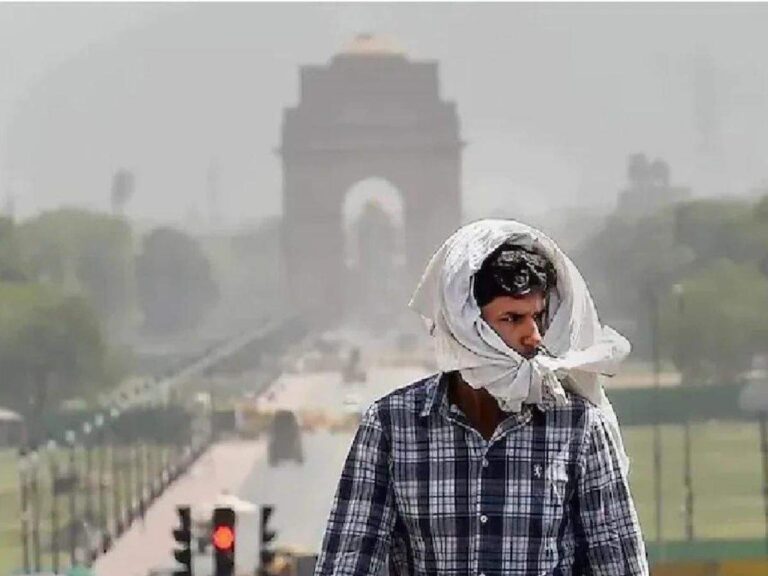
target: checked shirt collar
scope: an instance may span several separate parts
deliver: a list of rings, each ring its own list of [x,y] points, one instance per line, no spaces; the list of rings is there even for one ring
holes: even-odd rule
[[[478,431],[471,425],[466,417],[458,407],[449,403],[448,396],[448,390],[449,380],[447,372],[442,372],[433,376],[427,384],[425,403],[420,415],[423,419],[438,413],[449,421],[466,429],[482,438]],[[492,443],[503,438],[507,434],[529,423],[532,417],[533,406],[524,403],[519,413],[510,413],[499,425],[488,443]]]

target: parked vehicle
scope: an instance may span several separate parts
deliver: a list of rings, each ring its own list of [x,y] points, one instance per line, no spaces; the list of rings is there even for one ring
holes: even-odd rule
[[[278,410],[274,415],[272,422],[268,443],[268,462],[270,466],[274,466],[283,460],[294,460],[299,463],[303,463],[303,454],[301,442],[301,433],[297,419],[293,412],[288,410]]]

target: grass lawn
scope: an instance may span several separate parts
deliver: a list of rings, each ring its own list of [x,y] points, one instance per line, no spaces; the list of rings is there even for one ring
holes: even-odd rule
[[[734,423],[713,422],[691,424],[691,455],[694,539],[730,539],[763,538],[765,533],[765,512],[762,494],[762,472],[760,455],[759,428],[756,423]],[[662,448],[661,470],[662,486],[662,536],[665,541],[685,539],[683,426],[661,426]],[[630,480],[646,540],[656,540],[656,519],[654,493],[653,428],[649,426],[624,428],[625,445],[631,460]]]

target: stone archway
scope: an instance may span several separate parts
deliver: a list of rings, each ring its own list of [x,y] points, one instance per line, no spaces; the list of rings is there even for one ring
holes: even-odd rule
[[[344,234],[344,256],[346,280],[345,309],[353,313],[364,324],[375,324],[381,319],[402,308],[403,302],[407,297],[405,293],[406,285],[404,227],[404,211],[402,194],[390,183],[380,178],[370,178],[356,184],[346,192],[342,206],[342,218]]]
[[[375,176],[390,182],[402,195],[406,281],[414,287],[430,256],[443,240],[459,226],[461,221],[461,143],[455,104],[439,99],[437,62],[414,62],[374,37],[364,36],[358,38],[328,65],[300,67],[300,101],[297,107],[286,109],[283,122],[281,153],[283,165],[283,242],[287,282],[293,302],[306,309],[332,315],[344,310],[344,238],[342,209],[346,193],[356,183]]]

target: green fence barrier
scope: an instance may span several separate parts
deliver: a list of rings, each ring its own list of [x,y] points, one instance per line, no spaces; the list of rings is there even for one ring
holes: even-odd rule
[[[705,540],[683,541],[672,541],[661,544],[650,542],[646,544],[650,564],[678,562],[699,562],[754,559],[762,559],[768,557],[768,542],[764,539],[732,540]]]
[[[740,410],[739,397],[744,385],[732,384],[697,386],[676,386],[657,389],[647,388],[611,390],[609,383],[607,394],[613,405],[622,426],[649,425],[658,422],[662,424],[673,424],[688,421],[723,420],[755,420],[755,415]]]

